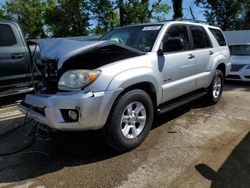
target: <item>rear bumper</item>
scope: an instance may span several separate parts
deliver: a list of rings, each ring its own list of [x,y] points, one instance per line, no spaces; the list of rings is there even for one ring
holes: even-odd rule
[[[115,90],[111,91],[95,92],[90,92],[83,94],[82,92],[58,93],[54,95],[44,95],[40,94],[34,95],[27,95],[23,103],[19,104],[19,109],[29,117],[41,123],[49,126],[54,129],[74,131],[75,130],[94,130],[102,128],[105,124],[109,114],[111,108],[114,101],[119,94],[121,90]],[[79,109],[79,120],[76,122],[70,122],[65,119],[62,114],[60,110],[69,110],[72,109]]]

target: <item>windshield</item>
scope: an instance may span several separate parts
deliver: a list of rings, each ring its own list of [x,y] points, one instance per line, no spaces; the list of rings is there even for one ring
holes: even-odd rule
[[[116,43],[120,43],[139,50],[145,52],[150,52],[152,49],[157,36],[159,32],[162,27],[163,26],[159,24],[157,25],[149,25],[131,26],[120,28],[115,29],[111,31],[99,39],[102,40],[107,40]]]
[[[231,45],[233,46],[229,46],[231,54],[232,55],[241,55],[246,56],[250,55],[250,45]]]

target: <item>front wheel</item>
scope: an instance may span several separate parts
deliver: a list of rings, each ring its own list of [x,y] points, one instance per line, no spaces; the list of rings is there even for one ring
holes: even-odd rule
[[[133,90],[126,93],[124,95],[117,99],[112,109],[108,120],[105,126],[104,131],[104,135],[106,140],[109,145],[118,150],[123,151],[127,151],[132,149],[140,145],[144,140],[148,134],[151,128],[153,120],[154,110],[153,104],[151,99],[149,95],[145,91],[137,89],[138,90]]]
[[[223,91],[224,83],[224,76],[222,72],[220,71],[222,70],[216,70],[215,74],[214,75],[213,79],[209,87],[208,88],[207,100],[209,104],[216,104],[220,99]]]

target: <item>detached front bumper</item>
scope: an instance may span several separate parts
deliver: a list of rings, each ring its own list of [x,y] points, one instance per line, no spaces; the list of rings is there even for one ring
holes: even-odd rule
[[[76,92],[67,92],[59,93],[52,95],[39,94],[35,95],[27,95],[24,101],[19,106],[18,104],[19,109],[29,117],[43,124],[45,124],[55,129],[62,130],[67,130],[71,131],[78,130],[94,130],[102,128],[105,124],[114,101],[121,91],[122,89],[117,90],[97,92],[89,92],[84,95],[82,91]],[[62,112],[64,110],[77,110],[79,113],[79,118],[76,122],[69,121],[65,118]]]

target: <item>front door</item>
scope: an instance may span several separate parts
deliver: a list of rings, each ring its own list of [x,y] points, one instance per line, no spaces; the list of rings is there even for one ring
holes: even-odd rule
[[[195,90],[195,85],[196,81],[194,76],[195,70],[195,57],[190,51],[191,48],[190,43],[190,38],[188,33],[187,26],[183,24],[176,24],[169,27],[166,32],[162,42],[163,46],[163,53],[164,51],[163,62],[162,78],[163,84],[162,83],[163,94],[163,102],[165,102],[185,94],[194,90]]]

